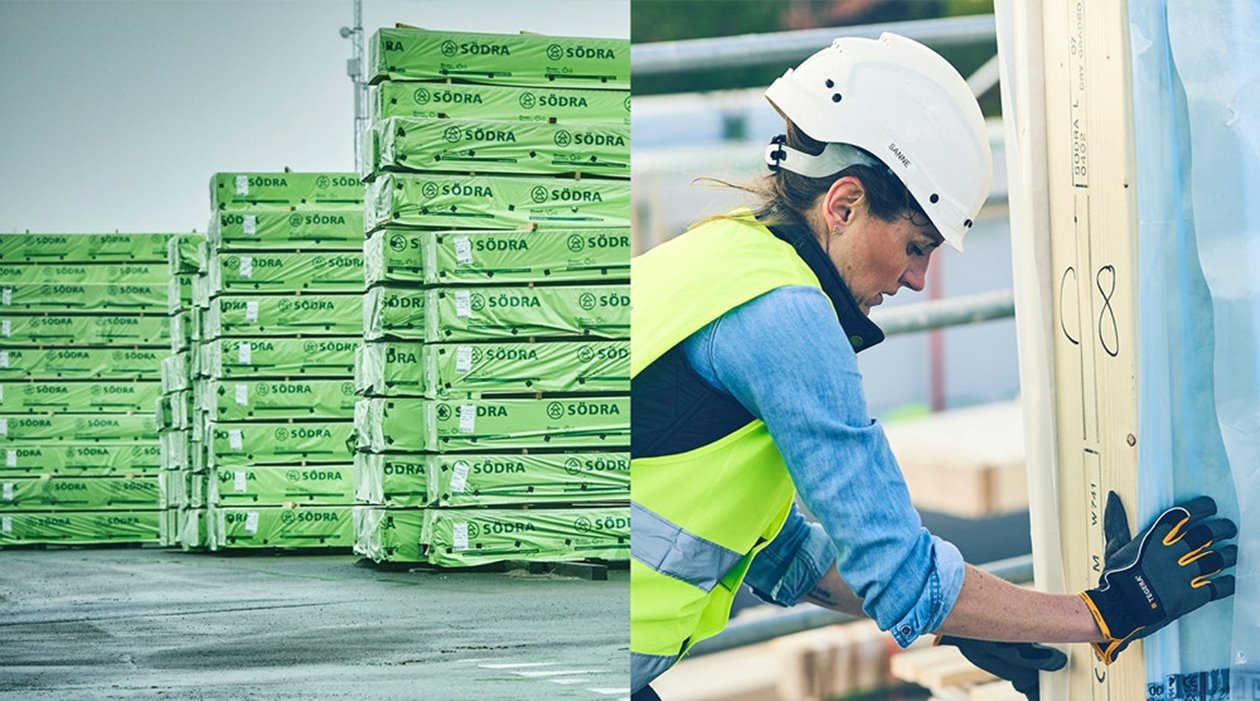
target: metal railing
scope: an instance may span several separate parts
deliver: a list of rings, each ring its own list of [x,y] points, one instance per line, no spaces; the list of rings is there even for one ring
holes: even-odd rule
[[[887,336],[925,331],[953,326],[971,324],[991,320],[1014,317],[1014,297],[1010,289],[961,297],[937,300],[896,307],[872,313],[872,319]]]
[[[991,14],[937,19],[801,30],[640,44],[631,46],[631,70],[635,77],[691,71],[775,63],[790,65],[798,62],[839,37],[877,38],[882,32],[889,31],[909,37],[936,49],[996,40],[995,20]]]
[[[811,605],[804,605],[779,614],[744,622],[736,619],[719,635],[696,644],[689,653],[689,657],[715,653],[759,643],[783,636],[831,625],[861,620],[857,617]],[[979,568],[1008,581],[1019,583],[1031,582],[1033,578],[1033,567],[1031,554],[980,565]]]

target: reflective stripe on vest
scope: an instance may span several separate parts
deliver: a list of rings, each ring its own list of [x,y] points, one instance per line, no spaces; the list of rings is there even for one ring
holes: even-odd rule
[[[754,555],[774,538],[789,514],[795,494],[785,465],[763,421],[757,420],[718,440],[682,454],[632,459],[632,520],[631,613],[632,691],[637,691],[678,660],[692,645],[724,629],[732,602]],[[631,373],[633,377],[674,346],[726,312],[773,289],[788,286],[821,286],[812,272],[791,246],[747,218],[709,221],[632,261]]]

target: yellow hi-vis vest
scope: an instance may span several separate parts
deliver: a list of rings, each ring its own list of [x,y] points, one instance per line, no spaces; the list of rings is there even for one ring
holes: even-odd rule
[[[763,421],[755,420],[721,439],[681,454],[632,459],[631,660],[632,691],[638,690],[678,661],[694,643],[719,633],[725,627],[733,600],[754,556],[776,536],[790,513],[795,493],[787,468]],[[676,345],[724,313],[771,290],[787,286],[822,286],[793,248],[743,212],[741,220],[723,219],[705,223],[631,261],[631,374],[633,378]]]

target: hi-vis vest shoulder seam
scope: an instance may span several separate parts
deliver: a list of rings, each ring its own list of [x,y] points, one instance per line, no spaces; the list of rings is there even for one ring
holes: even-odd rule
[[[790,512],[795,494],[787,468],[763,421],[756,420],[718,440],[685,453],[632,459],[631,644],[632,691],[637,691],[683,656],[690,646],[723,630],[732,602],[755,554],[776,536]],[[728,311],[771,290],[787,286],[822,286],[795,250],[743,211],[699,226],[632,261],[631,373],[633,378],[684,339]]]

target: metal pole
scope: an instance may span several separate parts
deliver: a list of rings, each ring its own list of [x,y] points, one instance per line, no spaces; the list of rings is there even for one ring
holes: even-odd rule
[[[952,326],[970,324],[990,320],[1014,317],[1013,293],[1010,289],[961,297],[937,300],[884,310],[872,314],[872,319],[887,336],[924,331]]]
[[[744,35],[714,38],[638,44],[631,46],[631,73],[636,77],[650,75],[764,64],[793,65],[840,37],[856,37],[877,38],[884,31],[897,33],[919,41],[935,49],[946,47],[996,41],[995,21],[991,14],[937,19]]]
[[[687,657],[710,654],[759,643],[782,636],[831,625],[861,620],[857,617],[808,604],[791,609],[781,614],[744,622],[734,621],[719,635],[696,644]],[[1033,578],[1032,559],[1031,554],[980,565],[979,568],[1008,581],[1019,583],[1031,582]]]
[[[343,38],[349,38],[352,43],[352,58],[347,61],[346,72],[354,87],[354,111],[353,140],[355,166],[356,172],[362,172],[366,156],[363,150],[363,135],[367,128],[368,87],[367,87],[363,30],[362,23],[362,0],[353,0],[353,8],[354,20],[353,27],[342,27],[340,33]]]

